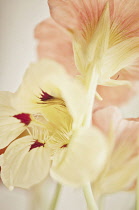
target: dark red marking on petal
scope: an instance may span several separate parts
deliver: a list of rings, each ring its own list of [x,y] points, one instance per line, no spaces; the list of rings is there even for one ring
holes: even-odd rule
[[[42,101],[46,101],[54,98],[53,97],[53,96],[50,95],[42,90],[41,96],[40,99]]]
[[[43,146],[44,148],[44,143],[42,143],[37,140],[31,145],[31,146],[29,150],[29,151],[35,148]]]
[[[61,146],[61,148],[66,148],[68,144],[63,144],[65,145]]]
[[[24,113],[22,113],[12,116],[20,120],[22,124],[23,122],[25,125],[29,125],[29,124],[31,121],[30,114]]]

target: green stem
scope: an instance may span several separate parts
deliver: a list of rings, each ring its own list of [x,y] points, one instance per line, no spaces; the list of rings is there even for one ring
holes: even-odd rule
[[[86,201],[88,208],[88,210],[98,210],[98,207],[94,198],[91,187],[90,183],[87,183],[83,188],[83,190]]]
[[[96,92],[96,90],[98,82],[98,75],[95,70],[94,70],[92,75],[90,83],[88,89],[88,99],[89,105],[88,103],[88,108],[84,121],[84,123],[83,123],[85,127],[90,127],[91,124],[92,126],[92,115],[94,103]]]
[[[56,210],[56,208],[59,197],[62,187],[61,184],[57,183],[57,184],[53,198],[52,202],[50,206],[49,210]]]

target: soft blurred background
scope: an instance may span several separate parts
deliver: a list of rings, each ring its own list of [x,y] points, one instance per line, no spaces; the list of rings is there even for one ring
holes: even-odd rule
[[[29,64],[37,59],[35,48],[36,48],[36,42],[33,36],[33,31],[37,23],[49,16],[49,12],[46,0],[31,0],[27,1],[19,0],[0,0],[0,67],[0,90],[12,91],[13,92],[16,90],[20,83],[25,70]],[[11,192],[7,189],[1,184],[0,187],[0,210],[28,210],[31,206],[31,200],[32,196],[38,196],[36,193],[36,188],[32,188],[32,192],[28,192],[20,189],[16,189]],[[81,189],[73,189],[68,187],[64,187],[61,194],[57,210],[86,210],[86,206]],[[115,195],[107,196],[105,200],[105,210],[134,210],[134,204],[135,196],[133,192],[126,193],[122,192]],[[40,196],[38,200],[34,200],[33,203],[32,210],[46,210],[46,208],[38,208],[37,203],[42,200],[45,202],[46,198],[51,195],[54,188],[54,182],[50,187],[51,179],[45,184],[39,188]],[[130,101],[128,105],[122,107],[121,109],[125,117],[135,117],[139,116],[139,97],[136,96]]]

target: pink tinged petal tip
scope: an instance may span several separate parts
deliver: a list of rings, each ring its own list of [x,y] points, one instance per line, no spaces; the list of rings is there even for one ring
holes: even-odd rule
[[[20,122],[26,124],[24,125],[29,125],[31,121],[30,114],[25,113],[21,113],[21,114],[14,115],[13,117],[14,117],[19,120],[22,121]]]
[[[54,98],[53,97],[53,96],[50,95],[42,90],[41,96],[38,98],[42,101],[46,101]]]
[[[30,152],[32,149],[36,149],[35,148],[43,146],[44,148],[44,143],[42,143],[37,140],[31,145],[31,146],[29,150]]]

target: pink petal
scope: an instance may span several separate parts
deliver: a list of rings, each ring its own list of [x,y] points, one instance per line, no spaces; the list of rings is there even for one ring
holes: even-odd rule
[[[69,34],[51,19],[46,19],[48,20],[43,21],[39,24],[37,26],[35,30],[35,36],[37,40],[38,38],[38,45],[37,50],[39,59],[40,58],[44,58],[48,57],[51,58],[64,65],[67,70],[70,74],[75,75],[77,74],[77,70],[74,63],[73,51],[72,49],[71,38]],[[103,100],[104,101],[98,101],[96,102],[96,106],[100,106],[102,107],[108,105],[119,105],[125,103],[133,96],[138,92],[138,88],[136,87],[136,83],[133,82],[133,84],[132,88],[127,86],[113,87],[106,87],[98,86],[98,90],[97,88],[98,93],[102,96]],[[115,79],[126,80],[130,80],[134,81],[139,79],[139,60],[137,60],[133,65],[128,67],[127,70],[123,70],[119,72],[119,73],[115,75]]]
[[[111,139],[113,147],[109,158],[109,169],[104,176],[107,177],[107,174],[111,174],[112,177],[112,174],[115,178],[115,173],[121,172],[120,171],[122,167],[124,170],[124,166],[130,163],[130,160],[132,163],[132,160],[138,157],[139,151],[139,143],[138,139],[139,133],[139,118],[127,119],[123,119],[118,108],[110,106],[112,107],[110,107],[105,108],[96,110],[93,115],[93,125],[97,126],[99,128],[108,136],[111,129],[113,130],[113,135],[114,133],[113,139]],[[136,183],[137,173],[132,177],[135,177],[131,184],[131,180],[121,189],[119,190],[130,190],[134,188]],[[102,175],[102,181],[103,179],[103,174],[99,177],[100,181]],[[116,183],[119,180],[115,180]],[[108,190],[109,193],[109,189],[104,189]]]
[[[113,106],[109,106],[104,108],[96,109],[93,114],[93,124],[98,127],[107,135],[111,128],[112,128],[116,136],[116,142],[120,142],[120,138],[122,142],[124,139],[123,137],[127,136],[126,140],[131,138],[131,139],[135,138],[132,136],[137,136],[139,129],[139,118],[123,119],[120,111],[117,107]]]
[[[77,71],[74,62],[72,45],[71,44],[71,38],[69,34],[51,19],[48,19],[38,24],[35,30],[35,38],[39,40],[37,49],[39,58],[45,58],[47,57],[55,60],[61,64],[64,65],[70,74],[75,75],[77,74]]]
[[[137,0],[109,0],[111,7],[110,6],[111,14],[111,21],[113,29],[113,32],[117,27],[119,28],[119,32],[124,35],[124,36],[129,38],[130,37],[139,36],[139,1]]]
[[[111,127],[111,124],[112,126],[115,132],[116,130],[117,132],[117,128],[119,124],[122,119],[121,113],[120,112],[118,108],[113,106],[108,106],[110,107],[102,108],[98,109],[94,111],[93,116],[93,125],[97,126],[98,127],[107,135]]]
[[[100,95],[103,99],[102,101],[96,100],[96,107],[102,107],[110,105],[121,105],[127,102],[134,96],[137,94],[138,90],[138,85],[137,83],[133,83],[132,87],[130,87],[126,85],[122,86],[112,87],[98,86],[97,90]]]
[[[102,0],[101,3],[98,3],[98,0],[93,1],[87,0],[70,0],[66,1],[62,0],[49,0],[48,3],[49,3],[50,11],[52,16],[55,20],[57,22],[67,29],[73,31],[77,29],[81,30],[82,35],[85,36],[87,35],[88,36],[86,33],[86,29],[90,30],[88,29],[94,30],[95,26],[97,23],[105,5],[106,1],[107,0]]]
[[[86,33],[87,31],[91,29],[90,33],[94,33],[93,32],[96,26],[101,15],[107,0],[100,0],[102,1],[96,0],[91,1],[89,0],[67,0],[69,1],[61,0],[48,0],[49,5],[51,14],[54,19],[60,24],[69,30],[69,29],[73,31],[79,29],[82,35],[82,36],[86,37],[92,34],[87,34]],[[111,28],[111,32],[110,45],[112,45],[120,41],[121,41],[123,36],[124,36],[124,38],[130,37],[139,36],[139,4],[138,0],[109,0],[110,10]],[[113,44],[112,40],[115,36],[115,40]]]
[[[98,86],[97,90],[103,99],[103,101],[96,101],[96,106],[102,106],[100,107],[111,105],[121,105],[125,103],[134,96],[139,93],[139,86],[138,82],[139,78],[139,59],[137,59],[133,65],[128,67],[127,69],[124,69],[117,73],[113,78],[113,79],[120,80],[126,80],[131,81],[132,86],[126,86],[128,85],[113,87]]]

